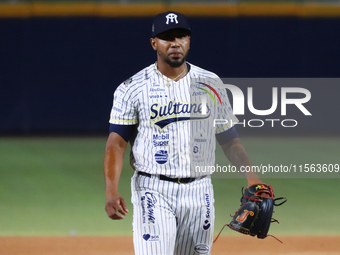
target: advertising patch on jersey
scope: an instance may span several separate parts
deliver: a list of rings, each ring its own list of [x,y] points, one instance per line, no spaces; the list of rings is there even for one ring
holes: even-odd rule
[[[142,236],[145,241],[150,242],[155,241],[159,241],[159,235],[144,234],[143,236]]]
[[[160,93],[165,92],[165,88],[157,87],[153,87],[151,88],[150,88],[149,92],[151,93],[149,94],[154,93]]]
[[[150,223],[154,224],[156,220],[154,211],[155,209],[155,205],[157,202],[157,200],[155,196],[150,192],[146,192],[145,194],[147,210],[147,217],[149,225]]]
[[[198,132],[196,136],[194,138],[194,142],[197,143],[205,143],[207,142],[207,138],[205,134],[202,132]]]
[[[155,155],[155,159],[157,163],[162,165],[166,163],[166,161],[167,163],[169,158],[168,151],[162,150],[158,150],[160,151],[157,151]]]
[[[210,219],[211,207],[210,198],[209,194],[205,194],[205,200],[206,212],[205,216],[206,220],[204,221],[203,228],[204,230],[208,230],[209,229],[211,225],[210,223]]]
[[[156,152],[155,155],[155,159],[158,164],[163,164],[167,163],[168,159],[169,156],[167,151],[165,150],[160,150]]]
[[[208,230],[209,229],[211,225],[209,221],[210,220],[205,220],[204,223],[203,228],[204,230]]]
[[[170,136],[170,134],[169,133],[166,133],[162,134],[153,134],[153,143],[154,147],[169,146]]]
[[[208,254],[210,249],[209,250],[209,246],[204,244],[199,244],[194,247],[195,254]]]
[[[143,225],[145,222],[145,216],[146,212],[145,207],[145,196],[142,196],[141,199],[142,214],[142,219]]]
[[[196,135],[192,135],[194,136],[191,141],[193,145],[193,149],[192,151],[194,154],[194,158],[198,159],[202,158],[201,152],[202,153],[204,150],[205,145],[206,147],[207,138],[204,132],[202,131],[198,131]]]
[[[161,87],[159,84],[154,84],[156,83],[152,84],[150,89],[149,90],[149,98],[154,99],[159,99],[166,98],[168,97],[166,89]]]
[[[206,95],[208,93],[204,91],[193,91],[191,94],[192,97],[196,97],[199,96],[197,97],[204,95]]]

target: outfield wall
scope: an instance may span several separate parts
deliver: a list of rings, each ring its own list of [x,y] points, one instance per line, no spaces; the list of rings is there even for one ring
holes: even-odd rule
[[[113,7],[112,12],[101,13],[83,6],[70,13],[64,11],[65,15],[58,15],[57,8],[44,9],[34,8],[29,12],[25,9],[17,9],[11,12],[2,8],[0,14],[0,133],[34,134],[55,132],[60,133],[106,133],[108,129],[108,121],[112,100],[112,94],[116,86],[139,70],[155,61],[156,57],[149,43],[152,13],[141,15],[130,13],[124,16]],[[211,10],[209,15],[205,15],[202,6],[199,12],[188,14],[191,27],[194,32],[188,61],[214,72],[223,77],[339,77],[340,63],[340,17],[335,8],[319,13],[309,14],[297,9],[270,9],[262,8],[258,15],[251,14],[252,8],[241,8],[236,13],[230,8],[222,13]],[[288,133],[315,133],[321,130],[327,133],[337,133],[340,129],[340,118],[335,118],[339,104],[337,100],[340,93],[340,87],[333,84],[322,87],[314,84],[309,88],[313,96],[307,106],[313,115],[297,129],[290,129]],[[256,134],[262,131],[280,134],[284,131],[279,128],[253,129],[240,127],[244,133]],[[260,102],[268,99],[268,93],[256,93],[256,100]],[[279,118],[279,112],[273,114],[270,118]],[[150,12],[159,11],[155,6]],[[249,115],[240,118],[250,119]],[[162,6],[158,9],[162,10],[166,7]]]

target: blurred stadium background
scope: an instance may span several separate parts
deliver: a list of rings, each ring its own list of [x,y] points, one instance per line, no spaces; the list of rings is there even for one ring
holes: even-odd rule
[[[340,57],[340,1],[200,1],[40,1],[0,0],[0,235],[90,235],[131,234],[131,213],[126,221],[112,223],[107,220],[104,210],[104,183],[102,175],[102,164],[113,92],[120,83],[157,59],[149,43],[152,16],[162,11],[171,10],[186,13],[193,29],[192,44],[188,60],[194,64],[215,72],[221,77],[334,78],[339,77]],[[338,163],[340,120],[338,116],[340,87],[333,84],[303,86],[311,91],[312,98],[307,107],[313,114],[300,128],[292,129],[288,133],[279,128],[252,129],[239,127],[249,154],[256,163],[271,158],[275,164],[292,163],[303,156],[304,163],[318,163],[319,159],[327,163]],[[338,234],[339,216],[335,212],[339,210],[335,192],[338,188],[338,179],[291,179],[284,181],[280,179],[269,180],[276,188],[277,195],[287,195],[290,201],[276,213],[283,224],[273,229],[282,234],[310,234]],[[241,178],[227,184],[223,180],[216,178],[217,226],[221,226],[237,206],[239,193],[232,194],[244,184]],[[121,193],[129,200],[129,179],[132,173],[128,166],[122,177]],[[257,102],[268,100],[268,91],[256,95]],[[297,215],[295,210],[300,207],[313,213]],[[317,220],[320,215],[329,215],[328,221]],[[253,117],[247,113],[244,118]],[[278,118],[275,112],[271,117]]]
[[[221,77],[245,78],[250,77],[338,77],[340,62],[340,33],[335,32],[340,29],[340,8],[339,1],[318,1],[314,2],[300,1],[277,2],[235,1],[214,2],[206,1],[160,1],[156,2],[102,1],[0,1],[0,83],[1,87],[0,100],[0,134],[28,135],[45,134],[107,134],[109,114],[112,102],[112,95],[117,85],[147,65],[154,62],[156,57],[149,43],[152,16],[159,12],[171,9],[187,14],[193,31],[192,44],[188,60],[197,65],[215,72]],[[312,109],[313,116],[308,123],[303,124],[290,133],[314,133],[322,130],[334,134],[340,130],[340,120],[332,115],[332,103],[337,102],[340,86],[311,86],[312,99],[306,107]],[[256,94],[255,104],[268,101],[270,92]],[[257,134],[258,130],[241,128],[240,133]],[[265,131],[279,135],[283,130],[279,128],[270,128]],[[252,116],[246,114],[245,118],[249,120]],[[333,118],[330,123],[323,120]],[[273,113],[273,118],[279,117]]]

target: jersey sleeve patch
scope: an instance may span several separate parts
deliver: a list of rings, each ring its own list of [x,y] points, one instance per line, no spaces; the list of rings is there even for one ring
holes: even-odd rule
[[[130,93],[129,89],[127,89],[125,83],[123,83],[118,87],[114,93],[113,104],[110,115],[110,120],[108,121],[112,124],[125,125],[133,125],[138,123],[138,114]]]

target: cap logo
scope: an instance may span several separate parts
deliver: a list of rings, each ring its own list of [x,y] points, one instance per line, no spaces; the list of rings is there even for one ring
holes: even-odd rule
[[[177,20],[177,15],[173,13],[168,13],[170,14],[166,15],[166,24],[169,24],[169,22],[173,23],[174,21],[177,25],[178,21]]]

